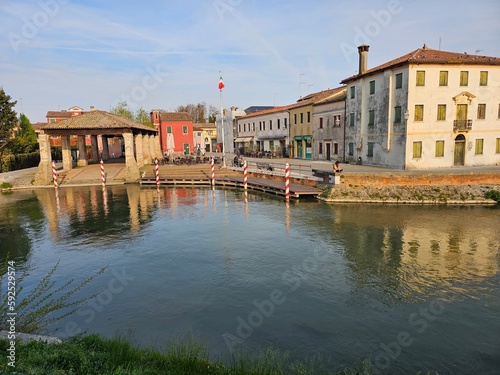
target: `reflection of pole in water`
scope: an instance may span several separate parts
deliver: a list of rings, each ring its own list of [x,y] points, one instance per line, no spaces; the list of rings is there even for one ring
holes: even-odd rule
[[[92,187],[91,190],[90,195],[90,199],[92,215],[94,216],[98,216],[99,212],[99,207],[97,197],[97,189],[96,189]]]
[[[286,200],[285,215],[285,223],[287,235],[290,235],[290,203],[288,199]]]
[[[246,189],[244,192],[244,197],[245,209],[244,213],[245,211],[245,218],[249,219],[248,218],[249,214],[248,209],[248,193]]]
[[[102,190],[103,208],[105,216],[107,216],[109,212],[108,205],[108,198],[107,191],[105,185],[104,187],[103,185]]]
[[[58,189],[54,189],[55,193],[55,197],[56,209],[57,214],[61,213],[60,212],[60,203]]]
[[[212,203],[214,214],[216,211],[216,196],[215,185],[213,185],[212,188]]]

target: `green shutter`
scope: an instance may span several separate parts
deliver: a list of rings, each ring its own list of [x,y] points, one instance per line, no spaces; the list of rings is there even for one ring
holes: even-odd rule
[[[413,158],[421,158],[422,152],[422,142],[418,141],[420,142],[413,142]]]
[[[425,86],[425,71],[417,71],[416,74],[416,86]]]
[[[448,86],[448,71],[440,71],[439,86]]]
[[[438,107],[437,119],[438,121],[442,121],[446,120],[446,105],[442,104],[439,104]]]
[[[423,117],[424,107],[423,105],[415,105],[415,108],[414,121],[423,121]]]
[[[437,142],[436,140],[436,145],[435,156],[438,157],[443,157],[444,155],[444,141],[442,140],[438,140]]]

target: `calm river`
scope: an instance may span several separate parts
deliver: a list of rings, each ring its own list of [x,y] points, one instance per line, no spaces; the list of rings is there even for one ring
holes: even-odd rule
[[[415,373],[420,370],[434,370],[447,374],[500,374],[500,208],[391,205],[331,205],[314,201],[291,202],[288,208],[282,198],[250,192],[246,200],[242,190],[217,190],[190,188],[163,188],[160,192],[135,186],[110,187],[103,193],[100,187],[60,188],[57,197],[52,188],[0,194],[0,254],[15,259],[18,271],[29,270],[24,282],[26,294],[59,260],[61,264],[54,275],[57,286],[72,278],[80,282],[106,265],[106,271],[77,293],[75,297],[101,293],[73,315],[50,326],[48,333],[61,337],[96,332],[109,337],[121,334],[138,345],[165,348],[169,339],[182,338],[190,332],[207,345],[214,356],[229,358],[231,353],[273,347],[289,353],[292,358],[306,359],[319,353],[327,368],[336,370],[370,360],[376,373]]]

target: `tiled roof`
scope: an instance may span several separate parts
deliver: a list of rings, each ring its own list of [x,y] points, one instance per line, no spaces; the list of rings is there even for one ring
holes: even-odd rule
[[[275,113],[285,111],[291,109],[291,108],[299,106],[297,103],[291,105],[274,107],[270,109],[263,110],[258,112],[253,112],[245,116],[242,116],[237,119],[245,119]]]
[[[185,121],[192,122],[192,119],[188,112],[160,112],[160,117],[161,121],[169,121],[167,122],[176,121]]]
[[[141,123],[136,122],[130,119],[114,114],[99,110],[95,110],[76,116],[72,116],[69,118],[53,123],[48,123],[40,125],[40,130],[75,129],[91,129],[126,128],[142,130],[155,131],[156,130]]]
[[[216,127],[215,123],[197,123],[193,124],[193,129],[196,130],[200,130],[200,131],[204,129],[215,129]]]
[[[68,111],[48,111],[46,115],[46,118],[68,118],[72,117],[72,113]],[[82,114],[86,113],[87,112],[82,112]]]
[[[463,65],[500,65],[500,58],[462,53],[457,53],[431,49],[424,45],[425,46],[400,57],[375,67],[367,70],[363,75],[355,75],[345,79],[340,83],[345,83],[359,78],[359,77],[368,75],[394,67],[412,64],[443,64],[454,65],[458,64]]]
[[[344,86],[342,86],[335,89],[330,90],[330,92],[322,97],[318,97],[314,102],[313,104],[315,105],[328,103],[345,100],[347,88]]]

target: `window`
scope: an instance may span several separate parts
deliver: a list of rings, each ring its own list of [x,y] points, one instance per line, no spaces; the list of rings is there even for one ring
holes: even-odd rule
[[[401,123],[402,118],[401,107],[402,106],[396,106],[395,108],[395,112],[394,123]]]
[[[422,142],[420,141],[416,142],[413,142],[413,158],[416,159],[421,158],[422,154]]]
[[[367,149],[367,157],[373,157],[373,152],[374,142],[368,142],[367,145],[368,146]]]
[[[265,125],[265,121],[262,121],[262,130],[265,131],[266,129]]]
[[[270,125],[269,130],[272,130],[272,120],[269,120],[269,127]]]
[[[417,71],[416,74],[416,86],[425,86],[425,71]]]
[[[281,129],[280,128],[280,119],[277,119],[277,130]]]
[[[300,113],[300,123],[302,124],[304,121],[304,114],[302,113]]]
[[[284,118],[284,127],[286,130],[287,126],[287,118]]]
[[[485,119],[486,108],[486,104],[478,104],[478,108],[477,119]]]
[[[307,122],[310,123],[310,111],[308,111],[307,114]]]
[[[374,124],[375,114],[374,110],[369,110],[369,117],[368,124],[369,126],[373,126]]]
[[[355,86],[351,86],[350,89],[350,98],[353,99],[355,98]]]
[[[334,155],[338,155],[338,143],[334,143],[333,146],[333,151]]]
[[[480,80],[479,85],[482,86],[487,86],[488,80],[488,71],[481,71],[480,74]]]
[[[323,152],[323,143],[321,142],[319,142],[319,154],[322,154]]]
[[[354,113],[350,113],[349,116],[349,126],[353,127],[354,125],[355,120],[354,119],[354,115],[355,115]]]
[[[55,123],[56,121],[56,119],[52,118],[50,119],[50,123]]]
[[[439,82],[439,86],[448,86],[448,71],[440,71]]]
[[[246,124],[244,124],[244,132],[246,132]],[[250,131],[250,127],[249,125],[249,129]]]
[[[497,118],[500,119],[500,105],[499,103],[498,110],[498,114]]]
[[[294,114],[294,124],[297,124],[297,114]]]
[[[166,127],[167,129],[167,133],[172,133],[172,126],[168,126]]]
[[[396,84],[395,88],[397,89],[401,89],[402,87],[402,73],[398,73],[397,75],[396,73]]]
[[[373,80],[374,81],[370,81],[370,95],[376,94],[375,93],[375,81]]]
[[[437,120],[440,121],[445,121],[446,119],[446,105],[444,104],[438,104],[437,113]]]
[[[424,117],[424,106],[422,105],[415,105],[415,108],[414,121],[423,121]]]
[[[263,122],[259,121],[259,131],[262,131],[262,123]]]
[[[350,142],[348,145],[348,156],[353,156],[354,154],[354,143]]]
[[[241,124],[238,124],[238,132],[241,132]]]
[[[323,117],[320,117],[319,120],[319,128],[322,129],[323,129]]]
[[[467,71],[461,71],[460,74],[460,86],[468,86],[468,80],[469,72]]]
[[[444,140],[438,140],[437,142],[436,140],[436,144],[435,155],[437,157],[444,157]]]
[[[483,139],[476,139],[475,146],[475,155],[482,155],[483,153]]]
[[[500,154],[500,138],[496,138],[496,154]]]
[[[188,134],[188,126],[182,126],[182,130],[183,134]]]
[[[252,130],[253,131],[255,131],[255,123],[253,123]]]
[[[197,132],[197,136],[201,137],[199,136],[201,136],[201,132]]]

